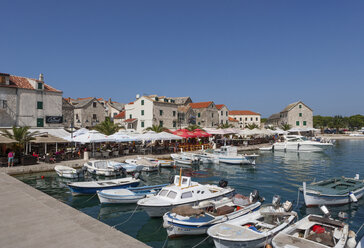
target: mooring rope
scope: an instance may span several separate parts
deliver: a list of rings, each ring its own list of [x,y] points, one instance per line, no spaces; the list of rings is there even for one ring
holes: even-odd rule
[[[200,245],[204,242],[210,237],[208,236],[205,238],[197,244],[192,247],[193,248],[195,248]]]
[[[117,226],[123,225],[124,224],[130,220],[135,213],[138,207],[138,204],[132,213],[128,218],[128,219],[121,223],[117,224],[111,227],[114,228]]]
[[[83,204],[91,200],[91,199],[97,195],[97,193],[95,193],[95,194],[85,201],[80,204]]]
[[[166,238],[163,244],[162,248],[166,247],[165,246],[168,242],[168,233],[166,237]]]
[[[298,188],[297,200],[296,205],[293,209],[293,210],[297,208],[299,204],[300,193],[300,189]]]
[[[361,230],[364,226],[364,223],[363,223],[356,233],[358,235]]]

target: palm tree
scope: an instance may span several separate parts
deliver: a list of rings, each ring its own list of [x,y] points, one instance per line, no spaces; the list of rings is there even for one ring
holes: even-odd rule
[[[281,123],[281,126],[282,130],[287,131],[291,129],[291,125],[287,123]]]
[[[111,135],[117,132],[121,127],[119,125],[115,124],[111,121],[109,117],[106,117],[104,121],[94,127],[94,129],[106,135]]]
[[[227,124],[221,124],[217,127],[220,129],[234,128],[235,127],[231,124],[225,123]]]
[[[200,126],[196,125],[191,125],[187,127],[187,130],[192,131],[196,129],[202,129]]]
[[[152,126],[145,129],[147,131],[153,131],[157,133],[163,132],[164,131],[168,129],[160,125],[152,125]]]
[[[12,129],[12,133],[5,129],[3,135],[11,139],[18,141],[18,143],[14,145],[14,147],[13,148],[18,152],[22,151],[25,144],[36,138],[34,136],[38,135],[40,133],[37,131],[31,132],[29,131],[30,127],[28,126],[23,127],[19,127],[13,126]]]
[[[252,124],[248,124],[246,127],[251,130],[256,128],[260,128],[259,127],[257,124],[253,123]]]

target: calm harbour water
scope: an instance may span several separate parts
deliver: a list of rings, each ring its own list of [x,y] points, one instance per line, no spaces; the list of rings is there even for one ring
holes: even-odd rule
[[[281,195],[282,201],[291,200],[300,217],[310,213],[322,213],[316,208],[305,208],[302,195],[300,194],[297,206],[298,188],[305,181],[310,182],[340,176],[354,177],[357,172],[364,179],[364,140],[338,140],[333,149],[324,153],[277,153],[265,152],[260,154],[255,167],[249,166],[219,165],[205,165],[195,166],[191,169],[185,169],[183,174],[187,175],[194,171],[194,180],[203,183],[218,183],[220,179],[227,179],[230,186],[235,188],[236,192],[247,195],[254,189],[259,190],[260,195],[266,198],[266,202],[270,202],[275,194]],[[109,225],[113,226],[126,221],[135,210],[136,205],[123,205],[101,206],[97,197],[83,196],[73,197],[65,184],[70,180],[60,178],[53,172],[48,172],[16,177],[24,182],[81,211]],[[149,218],[144,211],[137,209],[131,219],[122,225],[115,227],[119,230],[153,247],[179,247],[191,247],[203,240],[206,236],[186,237],[166,241],[167,234],[163,227],[161,218]],[[350,228],[356,232],[364,222],[364,198],[357,203],[338,207],[328,207],[334,217],[341,211],[346,212],[349,218],[344,221],[350,224]],[[161,169],[161,171],[147,174],[142,172],[142,178],[146,180],[145,184],[149,185],[167,183],[170,177],[179,173],[178,169]],[[213,247],[213,241],[209,239],[202,243],[199,247]]]

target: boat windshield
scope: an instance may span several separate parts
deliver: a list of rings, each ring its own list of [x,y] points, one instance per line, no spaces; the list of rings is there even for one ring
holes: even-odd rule
[[[167,197],[171,199],[174,199],[176,197],[177,193],[177,192],[171,190],[168,194]]]
[[[168,191],[169,190],[164,189],[160,191],[159,195],[162,196],[166,196],[166,195]]]

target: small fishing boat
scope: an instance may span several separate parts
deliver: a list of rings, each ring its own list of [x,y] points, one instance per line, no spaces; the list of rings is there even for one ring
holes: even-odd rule
[[[139,157],[135,159],[128,159],[124,162],[134,165],[142,166],[142,167],[141,171],[148,172],[158,171],[159,165],[157,162],[153,162],[146,159],[142,157]]]
[[[193,154],[183,152],[179,154],[171,154],[171,157],[174,161],[176,163],[188,165],[198,164],[199,162],[199,158]]]
[[[290,247],[291,248],[327,248],[331,247],[338,248],[355,248],[356,244],[355,233],[349,230],[349,225],[341,221],[330,218],[328,215],[322,216],[310,214],[299,221],[291,225],[282,231],[273,238],[272,243],[273,247],[282,248]],[[325,206],[323,208],[327,210],[327,209]]]
[[[295,221],[297,217],[296,212],[291,211],[292,203],[286,201],[282,206],[280,203],[280,198],[276,195],[273,199],[273,204],[263,206],[258,210],[256,211],[226,222],[212,226],[207,231],[208,235],[213,238],[214,243],[217,248],[238,247],[247,247],[251,248],[258,247],[263,247],[267,244],[269,244],[272,238],[279,232]]]
[[[237,149],[237,147],[233,146],[221,146],[220,149],[215,149],[213,154],[216,155],[220,163],[233,164],[255,164],[256,157],[258,157],[259,156],[255,154],[251,155],[246,155],[238,154]]]
[[[110,180],[90,181],[80,182],[76,182],[68,183],[67,185],[70,189],[73,195],[88,194],[95,194],[98,190],[122,188],[135,187],[139,185],[140,181],[139,179],[131,177],[127,177],[125,178],[116,179]]]
[[[127,163],[121,163],[121,166],[124,168],[126,173],[131,173],[138,172],[142,171],[143,167],[142,165],[131,164]]]
[[[77,170],[73,168],[66,166],[60,165],[58,165],[54,168],[58,176],[66,178],[73,179],[81,177],[83,177],[83,170]]]
[[[106,176],[113,176],[120,175],[123,167],[122,168],[122,163],[117,162],[113,161],[101,160],[91,160],[87,162],[84,165],[88,172],[92,174]]]
[[[155,163],[159,166],[165,168],[170,168],[174,166],[174,164],[172,160],[163,160],[147,157],[142,157],[145,159],[153,163]]]
[[[306,185],[306,182],[303,182],[303,187],[299,190],[303,191],[304,199],[306,206],[329,205],[336,205],[345,204],[353,202],[357,202],[364,194],[364,180],[359,180],[359,175],[357,174],[355,178],[348,178],[344,177],[338,178],[334,178],[327,180],[316,182]]]
[[[114,189],[112,189],[97,191],[98,197],[100,201],[100,203],[105,204],[112,204],[131,203],[135,203],[139,200],[148,196],[157,194],[160,190],[162,188],[166,186],[167,186],[167,184],[163,184],[161,185],[147,186],[130,188]]]
[[[225,197],[219,200],[209,200],[200,202],[197,206],[191,206],[187,205],[183,206],[179,206],[164,214],[163,219],[164,220],[163,225],[166,229],[169,237],[176,237],[186,235],[198,235],[205,234],[207,230],[210,226],[224,222],[228,220],[234,219],[259,209],[261,204],[259,195],[257,191],[253,192],[248,198],[238,194],[231,198]]]
[[[220,181],[219,186],[215,185],[203,185],[196,182],[191,181],[190,177],[181,176],[175,175],[173,183],[163,188],[157,195],[145,198],[138,201],[138,205],[142,207],[147,213],[151,217],[162,217],[165,213],[169,211],[174,207],[182,205],[198,205],[202,201],[207,200],[220,199],[224,197],[232,197],[234,192],[234,188],[227,187],[227,181]]]

